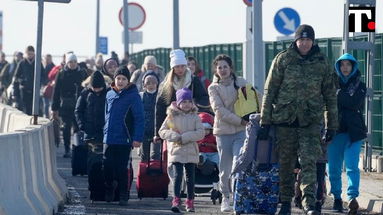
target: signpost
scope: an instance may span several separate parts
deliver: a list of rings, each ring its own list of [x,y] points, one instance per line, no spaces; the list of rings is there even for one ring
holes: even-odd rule
[[[99,45],[98,49],[102,54],[107,55],[108,53],[108,38],[106,37],[99,37]]]
[[[64,3],[68,3],[72,0],[34,0],[32,1],[37,1],[38,5],[38,11],[37,32],[36,50],[35,65],[35,69],[34,67],[35,72],[34,79],[33,100],[32,112],[33,116],[33,125],[37,125],[38,118],[39,112],[40,87],[41,63],[41,57],[42,41],[43,25],[44,3],[45,2]]]
[[[247,6],[251,7],[252,5],[252,0],[243,0],[243,1]]]
[[[2,33],[3,29],[2,25],[3,17],[2,11],[0,11],[0,51],[2,51]]]
[[[285,35],[289,35],[295,32],[296,28],[300,25],[300,18],[298,12],[291,8],[283,8],[278,11],[277,12],[274,17],[274,24],[277,31]]]

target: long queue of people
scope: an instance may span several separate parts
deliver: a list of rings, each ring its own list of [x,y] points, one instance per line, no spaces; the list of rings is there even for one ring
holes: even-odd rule
[[[212,82],[203,75],[196,59],[192,57],[187,58],[181,48],[170,52],[170,71],[166,73],[153,56],[146,56],[142,68],[134,69],[134,65],[127,63],[120,67],[116,58],[110,58],[95,72],[85,70],[78,65],[76,56],[73,52],[65,55],[65,65],[44,67],[50,69],[46,83],[51,86],[51,108],[53,121],[62,121],[62,130],[66,157],[70,157],[71,133],[81,131],[88,146],[103,155],[105,201],[113,201],[118,189],[120,205],[127,205],[129,197],[129,186],[128,168],[132,147],[138,148],[142,161],[163,159],[162,150],[167,147],[167,170],[171,179],[174,192],[171,207],[172,212],[180,212],[182,180],[186,181],[186,211],[194,212],[194,200],[195,172],[204,160],[211,160],[219,169],[219,182],[215,185],[222,195],[221,212],[234,210],[230,205],[232,193],[232,170],[246,138],[246,128],[249,124],[249,118],[238,116],[235,105],[247,84],[246,80],[236,75],[232,59],[224,54],[217,55],[212,64],[214,75]],[[291,200],[295,196],[295,203],[307,214],[320,214],[323,200],[326,161],[331,186],[330,191],[334,196],[333,210],[343,212],[341,172],[343,162],[345,162],[348,181],[348,214],[357,214],[359,206],[356,199],[359,194],[359,173],[358,164],[362,141],[366,136],[366,127],[363,121],[362,110],[367,88],[361,80],[357,59],[346,53],[337,60],[334,68],[315,42],[315,31],[310,25],[300,25],[291,46],[277,55],[273,61],[265,84],[264,95],[257,91],[260,113],[259,129],[256,136],[257,141],[269,140],[270,130],[274,130],[279,164],[279,199],[282,204],[278,214],[291,214]],[[27,47],[26,58],[21,59],[20,53],[16,53],[14,62],[8,65],[12,79],[1,73],[3,91],[12,83],[14,88],[11,99],[22,104],[25,112],[31,115],[31,92],[33,81],[33,47]],[[296,188],[299,192],[294,193],[295,178],[299,178]]]

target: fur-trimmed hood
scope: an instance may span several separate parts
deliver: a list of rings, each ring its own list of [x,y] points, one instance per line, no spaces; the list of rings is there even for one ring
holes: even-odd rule
[[[110,87],[110,86],[113,81],[110,77],[104,74],[103,75],[105,82],[105,84],[107,88]],[[90,84],[91,76],[87,77],[82,83],[81,86],[85,88],[89,88]]]
[[[190,112],[186,113],[179,109],[177,105],[176,106],[176,102],[172,102],[170,106],[168,107],[166,112],[168,116],[169,115],[175,116],[179,115],[188,114],[190,113],[197,114],[198,110],[198,109],[193,102],[193,106]]]

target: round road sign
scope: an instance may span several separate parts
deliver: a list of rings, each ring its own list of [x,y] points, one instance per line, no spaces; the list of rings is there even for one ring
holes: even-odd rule
[[[252,0],[243,0],[243,1],[246,5],[251,7],[252,5]]]
[[[133,31],[139,29],[144,23],[146,19],[146,14],[144,9],[140,4],[132,2],[128,3],[128,24],[129,30]],[[123,19],[124,21],[123,12],[123,7],[122,7],[119,12],[119,20],[122,25],[123,25]]]

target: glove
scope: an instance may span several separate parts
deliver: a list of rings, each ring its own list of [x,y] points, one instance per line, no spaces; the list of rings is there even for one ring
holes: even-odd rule
[[[336,133],[336,131],[332,129],[326,129],[324,134],[322,138],[322,140],[326,142],[330,142],[332,140]]]
[[[261,125],[261,126],[258,132],[257,137],[258,140],[266,140],[270,137],[269,136],[270,125]]]

